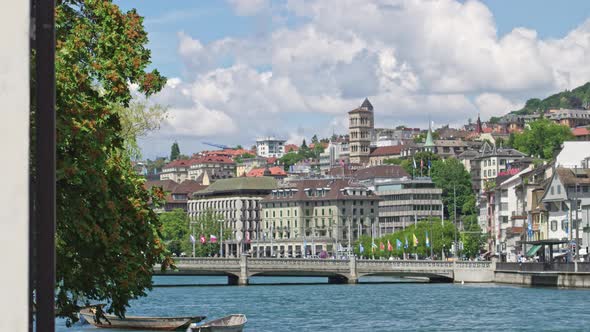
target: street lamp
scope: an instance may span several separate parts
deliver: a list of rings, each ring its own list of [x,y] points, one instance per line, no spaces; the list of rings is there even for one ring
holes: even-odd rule
[[[219,219],[218,221],[220,224],[220,247],[219,254],[220,252],[220,257],[224,257],[223,254],[223,225],[224,221],[223,219]]]

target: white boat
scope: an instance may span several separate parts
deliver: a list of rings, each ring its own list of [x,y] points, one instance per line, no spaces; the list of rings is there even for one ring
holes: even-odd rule
[[[193,323],[188,326],[187,332],[239,332],[243,331],[243,328],[247,322],[246,316],[242,314],[234,314],[222,318],[209,321],[202,324],[197,324]]]
[[[89,323],[96,327],[103,328],[131,329],[154,330],[171,330],[184,329],[192,323],[199,322],[206,318],[204,316],[178,317],[159,317],[137,316],[126,316],[124,319],[114,315],[104,315],[104,318],[96,319],[95,314],[95,308],[85,308],[80,310],[79,315]]]

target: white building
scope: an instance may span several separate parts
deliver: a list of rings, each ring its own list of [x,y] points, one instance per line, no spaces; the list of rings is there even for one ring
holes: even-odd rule
[[[349,160],[349,145],[348,140],[344,139],[339,139],[334,141],[330,141],[328,146],[320,156],[320,169],[322,173],[326,173],[329,169],[335,166],[340,166],[341,163],[348,164]]]
[[[273,137],[265,137],[263,138],[258,138],[256,141],[256,149],[257,155],[263,157],[267,158],[272,157],[281,158],[285,153],[285,144],[286,140]]]

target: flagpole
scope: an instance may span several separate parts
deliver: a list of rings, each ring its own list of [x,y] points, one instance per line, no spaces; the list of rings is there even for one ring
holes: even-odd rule
[[[192,256],[194,259],[195,255],[195,248],[196,238],[194,236],[194,225],[191,225],[192,233],[193,238],[191,239],[192,245]]]
[[[220,222],[220,257],[223,257],[223,220],[219,220]]]

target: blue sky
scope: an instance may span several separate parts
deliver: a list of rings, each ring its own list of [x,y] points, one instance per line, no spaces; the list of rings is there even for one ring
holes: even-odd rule
[[[115,0],[124,10],[136,7],[149,34],[153,66],[173,80],[154,101],[169,106],[171,117],[159,131],[140,141],[146,158],[168,154],[170,145],[177,139],[183,152],[190,153],[206,148],[200,142],[207,141],[247,145],[254,143],[256,136],[277,135],[296,143],[317,133],[321,136],[346,132],[346,113],[368,96],[376,107],[376,125],[387,127],[401,124],[424,127],[429,117],[438,125],[460,125],[469,117],[501,115],[518,108],[530,97],[540,97],[590,81],[590,65],[585,64],[590,52],[590,24],[584,24],[590,16],[590,0],[559,1],[541,0],[485,0],[479,1],[447,0],[435,1],[341,0],[279,1],[259,0],[139,1]]]

